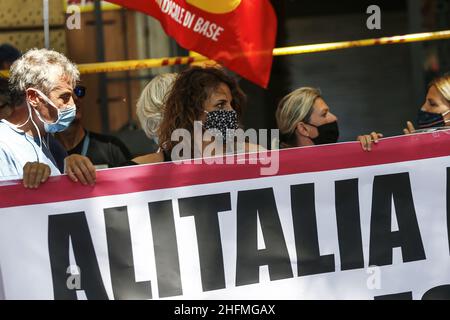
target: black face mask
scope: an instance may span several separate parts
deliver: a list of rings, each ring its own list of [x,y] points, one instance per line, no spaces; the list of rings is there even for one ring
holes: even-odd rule
[[[311,124],[309,124],[317,128],[318,130],[319,135],[315,138],[311,138],[315,145],[328,144],[337,142],[339,137],[339,130],[338,126],[337,121],[333,121],[335,122],[328,123],[320,126],[315,126]]]
[[[447,111],[442,114],[438,113],[432,113],[420,110],[419,111],[417,117],[417,127],[420,129],[435,127],[441,127],[445,126],[447,121],[445,119],[444,121],[444,116],[448,114],[450,111]]]
[[[237,112],[234,110],[216,110],[210,112],[204,111],[207,113],[207,117],[204,126],[205,129],[210,130],[218,137],[222,137],[224,141],[228,141],[233,139],[235,130],[238,129],[238,123]]]

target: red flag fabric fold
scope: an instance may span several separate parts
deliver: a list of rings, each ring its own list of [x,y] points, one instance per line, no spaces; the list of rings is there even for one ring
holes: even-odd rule
[[[166,33],[175,39],[179,45],[188,50],[195,51],[222,64],[243,77],[261,86],[266,88],[270,77],[277,27],[277,19],[269,0],[154,0],[107,0],[124,7],[145,13],[159,20]]]

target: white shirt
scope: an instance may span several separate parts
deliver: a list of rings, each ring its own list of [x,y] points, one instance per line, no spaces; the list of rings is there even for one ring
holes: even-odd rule
[[[23,179],[23,167],[28,162],[38,162],[47,164],[50,168],[52,176],[62,174],[51,160],[51,154],[43,143],[42,148],[36,143],[33,138],[4,119],[0,121],[0,180]],[[44,147],[46,152],[42,149]]]

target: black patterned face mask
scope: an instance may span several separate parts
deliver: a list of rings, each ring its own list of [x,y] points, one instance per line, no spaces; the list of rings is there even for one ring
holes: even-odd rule
[[[229,110],[231,111],[223,110],[217,110],[209,112],[205,111],[207,113],[207,117],[203,127],[207,130],[210,130],[214,135],[218,137],[222,137],[224,141],[230,141],[234,136],[235,130],[238,129],[238,123],[237,114],[235,110]]]

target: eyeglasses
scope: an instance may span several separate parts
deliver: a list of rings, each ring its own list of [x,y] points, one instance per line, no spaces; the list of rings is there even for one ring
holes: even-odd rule
[[[81,98],[85,96],[86,92],[86,87],[82,86],[76,86],[74,89],[74,93],[76,97]]]

